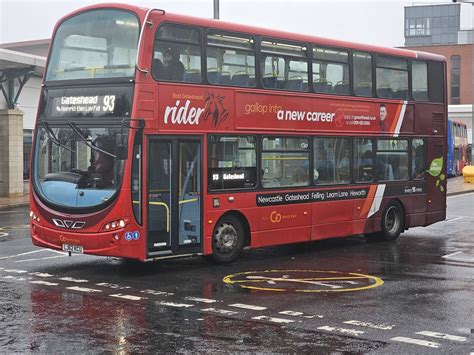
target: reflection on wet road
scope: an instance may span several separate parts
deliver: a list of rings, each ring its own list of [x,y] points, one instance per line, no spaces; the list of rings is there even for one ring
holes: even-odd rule
[[[10,229],[8,238],[0,242],[0,352],[121,352],[223,352],[326,352],[468,353],[473,351],[472,334],[474,307],[472,284],[474,273],[474,237],[470,227],[474,219],[474,193],[448,198],[448,220],[426,228],[408,230],[396,243],[367,243],[364,238],[359,237],[249,251],[235,263],[222,266],[213,265],[200,258],[186,259],[146,264],[81,255],[70,258],[63,253],[34,248],[26,236],[27,230]],[[341,290],[345,292],[304,292],[308,290]],[[3,213],[0,217],[0,227],[6,225]],[[15,225],[24,225],[24,221],[16,220]]]

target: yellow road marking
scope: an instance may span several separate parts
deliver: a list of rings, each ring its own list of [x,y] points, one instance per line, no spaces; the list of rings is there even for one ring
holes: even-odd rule
[[[262,271],[253,271],[237,273],[223,277],[223,282],[229,284],[238,284],[240,287],[253,290],[265,291],[282,292],[288,291],[293,292],[313,293],[334,292],[348,292],[365,290],[377,287],[384,284],[383,280],[374,276],[356,273],[333,271],[309,270],[266,270]],[[258,286],[246,285],[245,283],[277,282],[298,283],[310,284],[314,285],[321,281],[353,280],[354,279],[365,279],[373,284],[371,284],[364,286],[349,288],[331,289],[301,289],[260,287]],[[273,277],[261,276],[269,273],[289,274],[294,273],[318,273],[342,275],[348,275],[346,276],[324,277],[304,277],[300,278],[294,277]],[[232,280],[240,275],[251,279],[243,280]]]

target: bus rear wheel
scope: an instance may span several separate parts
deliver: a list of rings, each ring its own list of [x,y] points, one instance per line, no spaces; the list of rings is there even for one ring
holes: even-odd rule
[[[381,227],[381,232],[370,234],[366,236],[369,241],[393,241],[397,239],[404,230],[404,213],[403,208],[400,203],[396,201],[391,201],[387,206],[384,211],[382,216]]]
[[[211,258],[218,263],[227,263],[232,261],[241,255],[244,245],[244,229],[239,219],[233,216],[225,216],[217,223],[213,233],[212,242],[213,253]]]

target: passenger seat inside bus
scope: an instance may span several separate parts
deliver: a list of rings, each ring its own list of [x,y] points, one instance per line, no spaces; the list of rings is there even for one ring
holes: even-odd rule
[[[314,91],[318,93],[331,93],[332,91],[332,83],[325,80],[317,80],[319,81],[314,81],[313,84]]]
[[[297,91],[302,91],[303,89],[303,78],[299,76],[294,76],[296,77],[290,77],[284,84],[283,88],[288,90]]]
[[[238,72],[232,76],[231,81],[231,85],[248,87],[249,75],[245,72]]]
[[[208,68],[207,73],[207,77],[210,84],[218,84],[221,76],[221,74],[218,70],[217,68]]]
[[[192,69],[190,70],[186,70],[186,72],[184,74],[184,81],[186,82],[190,82],[197,83],[201,82],[201,74],[200,70],[196,69]]]
[[[230,72],[226,71],[222,71],[219,80],[219,84],[224,85],[230,85]]]

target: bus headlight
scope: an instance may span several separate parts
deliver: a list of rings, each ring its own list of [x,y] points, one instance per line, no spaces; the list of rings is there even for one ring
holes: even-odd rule
[[[102,227],[102,231],[113,231],[119,229],[124,228],[128,222],[128,220],[126,219],[118,219],[120,220],[115,220],[107,223]]]
[[[30,215],[29,213],[31,219],[39,223],[40,223],[40,219],[39,216],[35,215],[37,214],[32,211],[30,211]]]

